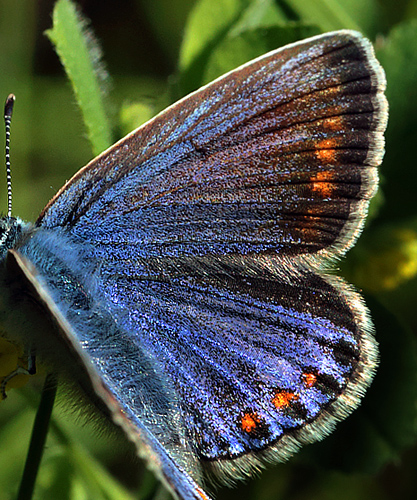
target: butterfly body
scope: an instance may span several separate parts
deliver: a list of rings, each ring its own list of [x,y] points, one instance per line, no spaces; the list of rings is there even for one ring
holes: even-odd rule
[[[58,334],[113,417],[137,445],[140,453],[179,498],[208,498],[198,485],[206,468],[231,483],[267,462],[286,459],[304,443],[320,439],[357,406],[376,368],[377,352],[369,316],[360,296],[342,280],[325,271],[353,245],[364,222],[368,204],[377,187],[377,168],[382,158],[383,133],[386,121],[385,81],[368,42],[357,33],[344,31],[320,36],[268,54],[224,76],[176,104],[99,156],[72,178],[44,210],[33,227],[5,217],[2,222],[3,282],[16,272],[55,323]]]

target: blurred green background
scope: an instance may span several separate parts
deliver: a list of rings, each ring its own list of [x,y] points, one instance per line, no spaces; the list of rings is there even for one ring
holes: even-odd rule
[[[55,17],[56,26],[48,38],[44,31],[52,28],[53,0],[0,0],[0,97],[13,92],[17,97],[12,127],[13,213],[34,221],[43,207],[68,178],[100,151],[175,100],[230,69],[265,52],[304,37],[340,28],[358,29],[374,42],[377,56],[386,70],[390,111],[385,158],[381,170],[381,188],[371,207],[369,220],[362,237],[341,265],[341,272],[364,293],[373,316],[381,352],[381,363],[375,380],[361,407],[323,442],[309,446],[287,463],[275,465],[236,489],[221,488],[215,498],[247,500],[316,499],[412,499],[417,495],[417,350],[417,167],[414,148],[417,144],[417,0],[162,0],[78,1],[81,13],[88,19],[101,47],[103,58],[89,74],[87,57],[84,70],[78,72],[77,63],[83,61],[82,38],[69,45],[81,44],[72,61],[62,33],[71,27],[66,0],[61,0],[61,17]],[[97,424],[85,423],[76,411],[60,411],[68,405],[63,395],[54,416],[35,496],[40,499],[168,499],[135,457],[134,450],[117,431],[96,432]],[[34,377],[26,387],[8,392],[8,398],[0,404],[0,500],[14,498],[22,471],[42,377]],[[53,39],[75,87],[76,98],[52,44]],[[97,45],[91,35],[87,35],[90,51],[97,60]],[[90,85],[93,94],[82,94],[90,78],[99,86]],[[5,174],[0,201],[6,212]]]

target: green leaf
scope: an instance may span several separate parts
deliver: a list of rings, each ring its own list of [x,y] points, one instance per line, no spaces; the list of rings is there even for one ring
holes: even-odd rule
[[[377,226],[369,228],[361,238],[357,245],[349,253],[349,257],[343,267],[348,280],[366,291],[376,293],[394,290],[406,282],[417,277],[417,218],[394,223],[386,223],[380,222]]]
[[[149,120],[155,115],[155,111],[154,107],[151,103],[147,103],[142,101],[143,102],[129,103],[131,104],[124,103],[121,108],[120,113],[120,127],[124,135],[134,130]]]
[[[213,50],[224,40],[228,37],[234,37],[247,30],[251,30],[260,27],[267,27],[279,23],[283,24],[288,20],[273,0],[223,0],[219,2],[213,2],[209,0],[199,0],[191,14],[185,30],[184,40],[181,49],[179,68],[180,74],[178,97],[186,94],[194,90],[203,84],[207,64]]]
[[[288,0],[283,2],[298,15],[301,22],[317,24],[323,32],[341,29],[352,29],[361,31],[372,32],[372,27],[376,25],[376,20],[378,17],[378,6],[375,0]]]
[[[412,0],[408,2],[406,13],[406,17],[410,19],[412,18],[416,18],[417,16],[417,0]]]
[[[390,219],[401,217],[410,217],[417,214],[416,192],[417,188],[417,182],[416,155],[414,146],[417,142],[417,38],[417,19],[399,25],[392,30],[386,40],[382,40],[377,45],[376,55],[385,69],[387,80],[387,95],[390,113],[386,138],[386,153],[382,167],[383,178],[382,187],[386,200],[383,210],[383,215]]]
[[[0,94],[2,106],[8,94],[12,92],[16,95],[15,111],[12,126],[12,162],[20,166],[14,170],[13,175],[14,179],[28,175],[31,171],[28,163],[32,153],[31,148],[35,142],[31,133],[30,122],[34,106],[33,91],[33,63],[32,56],[35,51],[36,28],[37,24],[36,13],[36,4],[30,0],[22,0],[16,3],[0,1]],[[6,208],[2,199],[0,207],[2,211]],[[19,147],[14,148],[13,143],[19,144]],[[1,131],[1,138],[4,134],[2,126]]]
[[[213,2],[209,0],[199,0],[196,4],[190,15],[185,29],[183,41],[181,48],[179,63],[179,67],[182,71],[188,68],[202,52],[213,46],[216,40],[235,23],[245,8],[250,4],[250,0],[224,0],[221,2]]]
[[[193,5],[196,0],[181,0],[180,2],[169,0],[136,0],[137,9],[141,16],[146,18],[154,34],[156,42],[162,47],[164,51],[169,57],[174,65],[177,61],[179,48],[181,45],[183,31],[186,20]]]
[[[208,60],[203,83],[207,83],[221,75],[265,53],[301,39],[318,34],[318,30],[313,26],[303,26],[292,23],[286,26],[278,27],[260,28],[243,32],[239,36],[225,38],[215,49]]]
[[[17,492],[22,473],[24,462],[24,458],[26,454],[34,416],[32,409],[22,405],[18,411],[8,413],[9,407],[4,408],[5,403],[3,402],[2,413],[10,417],[2,422],[0,428],[0,441],[1,445],[0,462],[0,499],[16,498]],[[20,396],[9,395],[13,405]]]
[[[53,43],[72,85],[78,103],[82,112],[94,154],[98,154],[111,145],[113,141],[110,125],[106,112],[103,91],[107,75],[100,61],[101,52],[90,30],[86,28],[87,23],[78,12],[74,4],[69,0],[59,0],[55,5],[53,16],[53,28],[45,33]]]
[[[244,31],[261,27],[275,26],[279,25],[281,26],[289,22],[288,16],[282,11],[274,0],[253,0],[241,14],[230,33],[231,36],[235,36]]]
[[[134,497],[111,476],[106,469],[81,446],[73,444],[70,450],[70,455],[73,466],[78,477],[85,490],[89,492],[88,498],[101,498],[111,500],[133,500]]]

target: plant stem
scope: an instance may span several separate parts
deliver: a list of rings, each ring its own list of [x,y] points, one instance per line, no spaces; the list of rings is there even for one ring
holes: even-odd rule
[[[55,374],[47,374],[42,392],[41,398],[33,426],[30,444],[20,485],[17,500],[31,500],[33,493],[39,468],[43,453],[48,431],[49,424],[57,390],[57,379]]]

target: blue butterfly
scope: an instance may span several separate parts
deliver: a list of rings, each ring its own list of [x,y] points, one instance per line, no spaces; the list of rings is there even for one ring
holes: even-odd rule
[[[377,188],[377,169],[383,158],[383,136],[387,119],[384,75],[370,43],[357,32],[339,31],[311,38],[271,52],[231,72],[176,103],[87,164],[56,194],[33,225],[8,215],[0,221],[2,310],[9,333],[30,340],[30,349],[50,360],[53,368],[77,373],[81,386],[95,397],[136,445],[139,454],[179,500],[210,499],[201,486],[207,473],[228,484],[249,474],[266,463],[287,459],[302,445],[322,438],[356,407],[372,379],[377,363],[377,348],[369,315],[360,295],[344,281],[327,271],[354,244],[365,221],[368,205]]]

